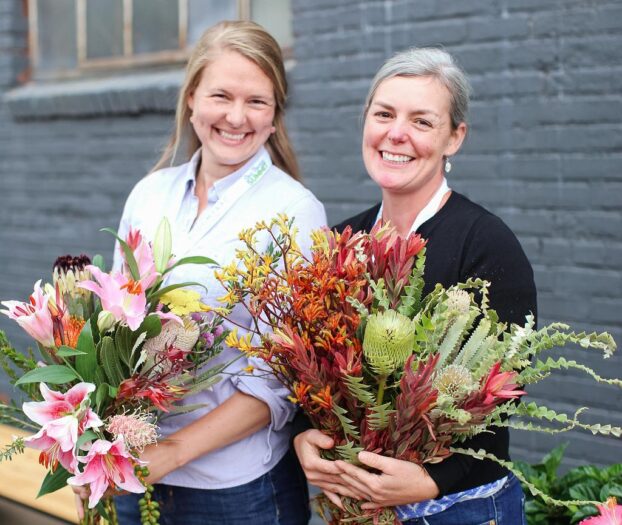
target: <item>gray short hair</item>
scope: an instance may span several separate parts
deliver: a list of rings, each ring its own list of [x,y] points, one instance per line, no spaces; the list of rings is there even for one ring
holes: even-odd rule
[[[471,88],[470,84],[466,75],[449,53],[439,48],[412,48],[401,52],[386,61],[374,77],[365,102],[364,112],[365,116],[380,84],[387,79],[398,76],[413,76],[417,77],[430,76],[435,77],[449,90],[451,97],[450,115],[452,126],[455,130],[461,122],[466,122]]]

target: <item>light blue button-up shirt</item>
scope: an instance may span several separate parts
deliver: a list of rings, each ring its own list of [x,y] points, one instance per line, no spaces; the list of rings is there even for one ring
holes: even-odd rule
[[[119,229],[120,238],[124,238],[130,227],[137,229],[149,240],[153,239],[161,219],[166,216],[171,224],[173,239],[173,253],[178,258],[191,255],[206,255],[224,266],[235,258],[235,250],[244,247],[238,237],[239,230],[253,226],[260,220],[270,221],[278,212],[294,218],[299,231],[298,241],[302,249],[308,252],[311,242],[308,233],[327,224],[323,206],[310,191],[272,164],[266,149],[262,149],[240,169],[215,183],[209,191],[207,208],[197,218],[198,200],[194,194],[196,170],[200,152],[196,153],[189,162],[180,166],[160,170],[145,177],[134,188],[127,199]],[[296,408],[287,399],[288,391],[264,372],[254,376],[234,374],[251,364],[248,359],[242,358],[229,368],[230,375],[225,375],[212,389],[187,398],[184,402],[189,404],[202,403],[207,406],[189,413],[166,417],[161,424],[162,436],[169,435],[210,411],[238,391],[251,395],[263,401],[271,408],[271,424],[253,435],[197,459],[163,478],[162,483],[178,486],[211,489],[227,488],[244,484],[266,473],[283,457],[289,445],[289,423]],[[167,283],[194,281],[204,284],[208,290],[196,287],[205,303],[218,306],[217,298],[224,294],[224,290],[214,276],[214,269],[203,265],[184,265],[172,271]],[[231,319],[236,325],[251,327],[251,319],[244,306],[234,308]],[[238,351],[227,347],[212,364],[230,361]],[[259,178],[249,173],[262,159],[267,162],[267,168]],[[120,265],[119,254],[115,253],[115,267]]]

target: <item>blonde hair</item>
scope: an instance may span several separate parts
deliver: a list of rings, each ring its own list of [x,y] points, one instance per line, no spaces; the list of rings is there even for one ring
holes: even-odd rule
[[[188,98],[195,90],[200,80],[202,72],[219,53],[226,50],[234,51],[256,64],[271,81],[274,89],[275,107],[274,126],[276,130],[269,138],[266,145],[274,164],[296,180],[301,179],[298,163],[285,126],[284,112],[287,94],[287,82],[281,50],[275,39],[258,24],[248,21],[223,21],[209,28],[201,37],[191,53],[186,69],[185,77],[178,96],[175,120],[175,128],[161,156],[152,171],[170,166],[174,161],[183,139],[187,141],[186,161],[202,145],[189,120],[191,113],[188,103]]]

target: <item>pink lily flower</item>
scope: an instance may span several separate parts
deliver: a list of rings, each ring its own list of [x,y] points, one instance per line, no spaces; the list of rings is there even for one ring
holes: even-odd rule
[[[87,455],[78,459],[86,465],[84,471],[68,479],[66,483],[76,486],[90,485],[89,508],[94,508],[110,486],[135,493],[145,493],[145,487],[134,474],[134,467],[135,463],[144,464],[131,455],[127,450],[122,435],[113,442],[99,439],[93,443]]]
[[[155,262],[152,247],[144,238],[139,230],[130,227],[126,237],[125,241],[132,251],[137,264],[139,276],[145,290],[149,288],[155,281],[159,275],[155,268]],[[124,263],[123,268],[124,273],[129,276],[130,274],[127,263]],[[125,253],[121,249],[121,256],[125,261]]]
[[[592,517],[581,521],[579,525],[622,525],[622,505],[617,505],[617,500],[612,497],[607,500],[606,504],[597,505],[600,512],[599,516]]]
[[[78,438],[78,434],[89,428],[97,428],[103,424],[99,417],[88,405],[89,394],[95,390],[95,385],[88,383],[79,383],[64,394],[49,389],[45,383],[41,383],[40,388],[44,401],[23,403],[22,408],[25,415],[33,421],[43,427],[46,431],[47,436],[58,441],[63,451],[72,450],[75,446]],[[41,430],[38,434],[27,439],[40,438]]]
[[[134,250],[134,256],[136,260],[138,268],[138,271],[143,289],[146,290],[155,282],[159,275],[159,274],[156,270],[153,251],[151,245],[142,239]]]
[[[25,443],[30,447],[41,451],[39,458],[39,463],[52,471],[55,471],[59,463],[68,471],[75,474],[78,472],[78,461],[73,447],[65,451],[57,439],[48,435],[48,427],[43,427],[38,433],[25,439]]]
[[[54,348],[55,346],[53,331],[53,324],[52,317],[48,308],[49,296],[44,293],[40,287],[41,279],[35,283],[33,294],[29,297],[29,302],[11,301],[3,301],[2,304],[8,309],[0,311],[18,323],[25,331],[45,348]]]
[[[110,274],[103,272],[95,266],[91,265],[86,267],[97,281],[82,281],[77,285],[96,294],[101,299],[103,310],[111,312],[117,321],[126,322],[130,329],[135,330],[139,327],[146,315],[146,302],[145,287],[143,281],[134,281],[121,273]]]
[[[88,383],[78,383],[64,394],[50,389],[42,382],[39,389],[45,401],[24,403],[22,407],[24,414],[42,427],[38,433],[24,440],[29,446],[42,451],[39,459],[40,463],[54,470],[58,463],[73,473],[77,468],[75,449],[79,434],[83,433],[87,428],[96,428],[104,424],[88,405],[89,395],[95,389],[95,385]]]

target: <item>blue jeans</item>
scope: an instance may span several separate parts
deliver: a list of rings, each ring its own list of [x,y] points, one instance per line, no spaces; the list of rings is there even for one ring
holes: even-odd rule
[[[310,517],[308,489],[304,475],[290,450],[278,464],[269,472],[246,484],[232,488],[208,490],[188,488],[156,484],[153,496],[160,505],[159,525],[306,525]],[[137,504],[142,494],[133,494],[115,498],[120,525],[140,525],[140,517]]]
[[[520,483],[514,475],[510,474],[507,481],[501,489],[493,495],[488,497],[465,501],[454,505],[448,509],[435,515],[405,521],[402,525],[526,525],[526,520],[524,510],[524,504],[525,500]]]

